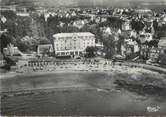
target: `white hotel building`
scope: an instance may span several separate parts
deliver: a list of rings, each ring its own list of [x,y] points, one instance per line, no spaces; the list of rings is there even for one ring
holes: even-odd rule
[[[89,46],[95,46],[95,35],[89,32],[80,32],[76,33],[60,33],[53,35],[54,39],[54,47],[56,56],[78,56],[82,55],[85,51],[85,49]]]

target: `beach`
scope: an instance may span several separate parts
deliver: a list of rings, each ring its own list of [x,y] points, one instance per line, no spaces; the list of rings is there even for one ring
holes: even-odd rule
[[[129,115],[142,115],[140,114],[147,115],[161,115],[166,114],[164,110],[166,106],[165,99],[166,94],[165,90],[166,86],[165,78],[165,74],[159,74],[159,73],[147,70],[139,71],[139,68],[137,71],[133,68],[128,70],[127,74],[125,68],[123,72],[116,71],[94,72],[88,71],[84,72],[80,71],[70,72],[71,71],[66,72],[44,73],[17,75],[14,77],[6,79],[1,79],[1,83],[2,111],[2,115],[30,115],[28,116],[36,115],[40,116],[41,115],[58,115],[56,116],[64,115],[97,115],[118,115],[122,114]],[[146,107],[150,107],[154,107],[159,106],[161,109],[156,112],[148,112]],[[133,110],[131,112],[130,109],[132,106]],[[123,113],[119,113],[120,110]],[[147,87],[152,86],[154,87]]]
[[[112,63],[107,62],[107,64],[82,64],[78,63],[73,65],[69,64],[58,65],[58,66],[53,65],[45,66],[47,67],[42,69],[44,70],[39,70],[34,72],[30,72],[16,73],[15,72],[9,73],[5,73],[1,75],[1,81],[2,85],[1,88],[1,92],[6,92],[30,90],[45,89],[60,88],[79,87],[81,86],[87,87],[87,84],[84,86],[84,84],[79,84],[79,82],[76,82],[81,78],[58,78],[55,76],[59,75],[63,75],[63,73],[66,77],[68,73],[69,75],[76,74],[85,74],[83,75],[90,74],[106,74],[111,76],[111,79],[122,81],[120,80],[126,80],[124,81],[129,82],[136,83],[133,81],[138,81],[143,79],[147,80],[147,82],[147,84],[150,77],[152,81],[153,80],[156,80],[158,84],[157,85],[162,84],[160,83],[165,84],[166,80],[165,77],[166,75],[164,74],[153,71],[150,70],[137,67],[131,67],[123,65],[112,65]],[[40,85],[40,83],[36,86],[31,85],[35,82],[42,82]],[[65,82],[63,85],[63,83],[58,84],[59,80]],[[140,81],[140,85],[141,83],[145,84],[146,82],[144,82]],[[48,77],[46,76],[50,76],[53,78]],[[81,80],[84,79],[82,76]],[[56,77],[54,79],[53,75],[54,76]],[[147,78],[144,76],[148,76]],[[102,76],[101,79],[102,81]],[[69,79],[69,84],[68,82]]]
[[[166,74],[157,70],[146,69],[132,64],[128,66],[123,63],[119,63],[113,64],[110,62],[97,63],[73,63],[68,64],[64,63],[60,65],[49,65],[42,68],[34,71],[30,71],[30,67],[25,66],[23,69],[24,72],[17,72],[5,73],[1,75],[1,86],[0,93],[2,100],[2,115],[74,115],[92,115],[97,113],[100,115],[118,115],[116,109],[123,111],[122,115],[123,114],[130,114],[138,115],[143,114],[152,115],[150,114],[159,115],[166,114],[164,110],[166,103],[165,99],[166,95]],[[157,107],[161,108],[157,112],[153,113],[147,111],[147,108],[157,109],[155,108]],[[126,105],[126,107],[131,108],[131,106],[135,106],[133,112],[128,109],[123,109],[122,103]],[[47,110],[48,107],[49,111],[41,111],[43,110]],[[101,104],[103,108],[99,108]],[[76,112],[75,109],[80,109]],[[24,100],[28,100],[25,103]],[[77,105],[82,104],[79,106]]]

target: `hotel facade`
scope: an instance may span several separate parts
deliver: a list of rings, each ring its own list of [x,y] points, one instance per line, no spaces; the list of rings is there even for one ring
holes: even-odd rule
[[[89,32],[79,32],[77,33],[60,33],[53,35],[54,40],[54,44],[55,54],[57,56],[72,56],[70,57],[80,56],[84,54],[87,47],[95,46],[95,35]]]

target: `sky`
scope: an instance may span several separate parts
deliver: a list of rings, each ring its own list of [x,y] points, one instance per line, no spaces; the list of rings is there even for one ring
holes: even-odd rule
[[[117,4],[115,5],[119,4],[121,5],[125,4],[128,4],[133,2],[142,3],[142,4],[145,3],[150,5],[153,4],[165,4],[166,6],[166,0],[39,0],[47,3],[55,4],[56,2],[62,4],[67,4],[65,5],[69,4],[68,5],[74,4],[79,5],[86,5],[84,6],[89,5],[102,5],[100,6],[105,5],[112,5]]]
[[[15,2],[19,3],[22,2],[20,3],[27,2],[38,3],[40,6],[40,4],[52,6],[115,6],[113,5],[118,6],[129,6],[134,4],[135,2],[137,6],[138,5],[149,5],[147,6],[152,5],[166,5],[166,0],[0,0],[0,1],[5,2]]]

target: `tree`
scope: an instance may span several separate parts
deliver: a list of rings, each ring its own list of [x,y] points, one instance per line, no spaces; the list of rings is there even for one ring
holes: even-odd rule
[[[148,44],[149,47],[158,47],[158,40],[151,40]]]
[[[132,20],[131,24],[132,28],[133,29],[137,32],[141,31],[142,29],[143,31],[144,26],[145,26],[141,20],[137,21],[136,20]]]
[[[156,32],[158,29],[158,23],[155,19],[155,21],[153,21],[153,27]]]
[[[86,57],[90,58],[95,57],[96,54],[95,54],[97,50],[96,48],[91,46],[90,48],[89,45],[86,49],[86,53],[85,57]]]
[[[2,54],[3,52],[3,48],[6,48],[8,44],[13,43],[12,38],[9,34],[2,34],[0,37],[0,45],[1,49],[0,47]]]
[[[112,58],[115,53],[116,53],[115,48],[116,47],[115,44],[116,44],[115,37],[114,35],[103,35],[103,39],[104,51],[106,53],[105,57],[109,59]]]
[[[29,44],[22,42],[18,42],[17,44],[17,48],[18,47],[20,51],[25,52],[29,51],[31,47],[30,46]]]
[[[166,13],[166,9],[164,9],[165,14]]]
[[[121,49],[123,44],[124,46],[125,40],[125,39],[123,35],[119,35],[119,40],[117,40],[117,46],[116,44],[117,48],[117,53],[120,54],[121,54]]]
[[[108,17],[108,22],[106,23],[107,25],[117,29],[120,29],[122,25],[123,21],[122,19],[115,17],[110,17],[109,19]]]

